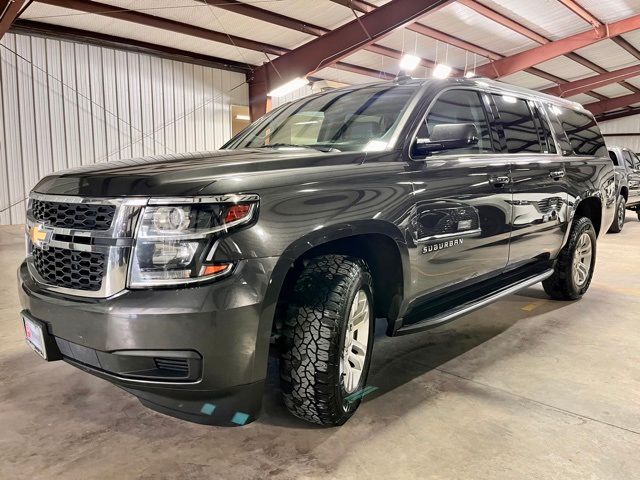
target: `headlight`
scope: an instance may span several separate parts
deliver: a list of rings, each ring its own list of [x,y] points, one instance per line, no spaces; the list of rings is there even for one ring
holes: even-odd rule
[[[217,240],[228,231],[249,223],[255,219],[257,210],[257,197],[248,201],[231,196],[208,204],[206,198],[183,205],[156,205],[160,200],[155,201],[144,209],[138,230],[132,257],[129,286],[133,288],[194,283],[228,274],[233,268],[233,263],[213,263],[212,258]]]

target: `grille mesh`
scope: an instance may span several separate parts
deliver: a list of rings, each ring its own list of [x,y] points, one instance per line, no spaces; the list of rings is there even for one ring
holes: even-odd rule
[[[66,288],[90,291],[100,291],[105,265],[105,258],[103,254],[92,252],[77,251],[53,247],[46,249],[34,248],[32,252],[34,266],[41,277],[49,284]]]
[[[110,228],[116,209],[114,205],[98,205],[74,203],[55,202],[39,200],[32,200],[32,214],[35,219],[41,222],[45,222],[53,227],[89,230],[107,230]]]

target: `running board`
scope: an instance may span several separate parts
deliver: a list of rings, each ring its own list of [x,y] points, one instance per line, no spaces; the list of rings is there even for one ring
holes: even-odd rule
[[[549,269],[541,273],[524,279],[503,288],[447,311],[435,315],[414,323],[400,327],[395,334],[396,336],[415,333],[434,328],[485,306],[504,297],[517,292],[520,290],[541,282],[553,275],[554,269]]]

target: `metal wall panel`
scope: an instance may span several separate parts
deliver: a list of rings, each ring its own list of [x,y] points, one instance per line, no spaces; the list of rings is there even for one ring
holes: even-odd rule
[[[215,150],[231,137],[230,105],[248,105],[248,91],[244,74],[164,59],[144,54],[20,34],[6,34],[0,42],[0,224],[18,224],[24,221],[26,195],[39,179],[55,171],[94,163],[138,156],[179,152]]]

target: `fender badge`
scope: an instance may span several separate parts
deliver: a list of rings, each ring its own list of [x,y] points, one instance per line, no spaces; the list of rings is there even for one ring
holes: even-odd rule
[[[47,228],[40,224],[32,226],[29,232],[29,237],[33,246],[39,248],[43,249],[47,249],[50,239],[51,241],[52,230]]]
[[[430,245],[423,246],[422,251],[423,254],[429,253],[460,245],[463,244],[463,239],[455,239],[439,243],[435,243]]]

